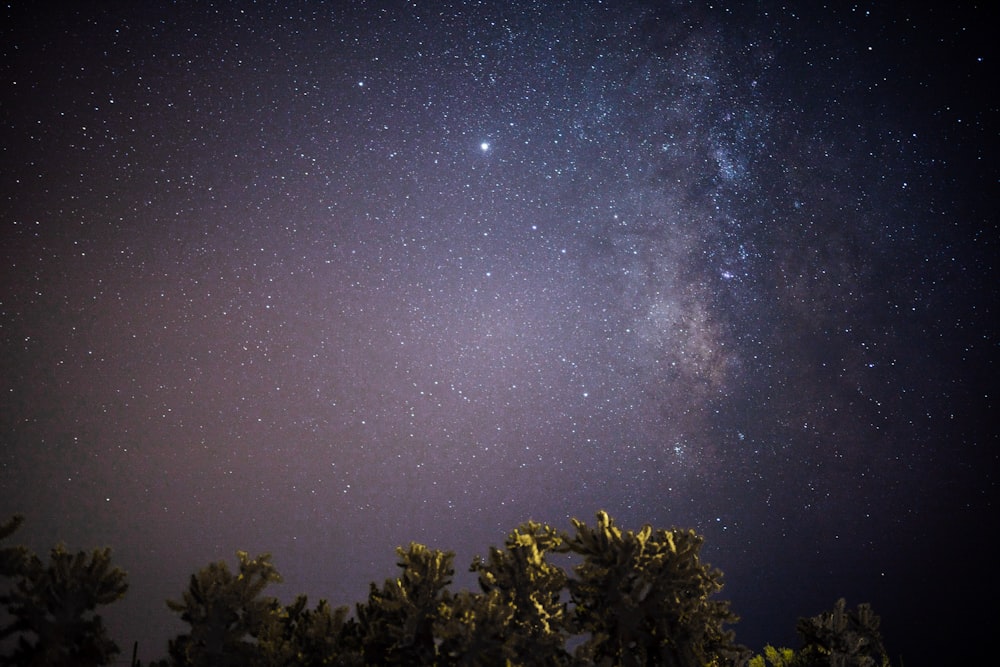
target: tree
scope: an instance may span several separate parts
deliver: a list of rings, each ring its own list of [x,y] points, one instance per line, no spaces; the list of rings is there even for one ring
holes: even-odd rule
[[[52,549],[48,564],[23,547],[6,547],[0,551],[0,575],[14,578],[13,586],[0,599],[11,619],[0,631],[0,639],[16,636],[17,642],[13,654],[4,658],[5,664],[87,667],[108,664],[121,650],[108,636],[102,618],[95,611],[98,606],[109,604],[123,597],[128,587],[125,571],[111,565],[111,550],[107,548],[84,552],[70,553],[61,544]],[[0,527],[0,539],[9,537],[23,521],[17,516]]]
[[[721,573],[700,563],[699,552],[703,539],[692,531],[660,530],[654,532],[647,524],[638,533],[620,530],[606,513],[602,511],[597,513],[597,526],[593,529],[574,519],[576,535],[566,543],[570,551],[583,556],[583,562],[574,568],[576,576],[569,581],[577,632],[589,634],[588,638],[578,650],[578,657],[599,665],[663,665],[674,667],[732,664],[743,658],[746,650],[733,643],[733,634],[722,627],[739,619],[729,611],[729,602],[709,600],[710,596],[722,589]]]
[[[805,642],[798,656],[796,667],[888,667],[889,659],[879,631],[880,620],[868,603],[862,603],[853,611],[846,610],[846,601],[842,598],[835,603],[833,610],[813,617],[800,619],[796,628]]]
[[[514,649],[520,656],[532,656],[536,664],[561,664],[567,656],[564,648],[568,632],[566,605],[563,595],[568,579],[563,569],[548,562],[546,554],[565,551],[566,534],[548,526],[534,522],[526,522],[507,536],[504,550],[491,548],[487,561],[477,558],[470,569],[478,574],[478,582],[484,593],[499,591],[503,601],[511,607],[513,614],[510,630]]]
[[[235,575],[224,561],[213,563],[191,576],[188,590],[184,592],[181,601],[167,600],[167,606],[180,614],[182,620],[190,625],[190,631],[169,642],[168,652],[177,665],[218,667],[252,665],[257,661],[259,654],[256,640],[272,623],[282,607],[276,599],[261,594],[268,585],[282,580],[267,553],[251,560],[247,552],[238,551],[239,569]]]
[[[22,574],[31,557],[31,553],[24,546],[0,547],[0,577],[12,577]],[[4,540],[14,533],[23,523],[24,517],[20,515],[14,515],[5,523],[0,525],[0,540]]]
[[[484,667],[495,665],[505,665],[515,662],[519,655],[516,643],[511,634],[515,611],[499,590],[492,590],[486,593],[460,592],[443,605],[434,629],[435,635],[440,641],[438,648],[439,664],[451,666]]]
[[[343,606],[333,609],[322,599],[314,610],[308,609],[306,596],[301,595],[292,603],[270,617],[270,621],[258,636],[258,665],[270,667],[290,665],[301,667],[326,665],[363,666],[356,622],[348,617],[349,607]]]
[[[566,536],[550,527],[533,522],[528,522],[515,529],[507,538],[504,549],[491,548],[488,559],[475,558],[470,570],[477,573],[481,593],[461,592],[443,607],[443,617],[434,630],[440,639],[439,654],[444,664],[481,665],[500,665],[530,657],[532,664],[545,665],[565,664],[569,658],[564,646],[568,634],[564,593],[567,577],[562,569],[547,562],[546,553],[560,550]]]
[[[447,589],[454,574],[454,553],[438,551],[416,543],[411,543],[408,549],[397,548],[402,575],[398,578],[386,580],[381,590],[371,583],[367,603],[357,605],[357,615],[365,664],[400,664],[409,665],[432,664],[436,655],[434,627],[442,618],[442,607],[451,599]]]

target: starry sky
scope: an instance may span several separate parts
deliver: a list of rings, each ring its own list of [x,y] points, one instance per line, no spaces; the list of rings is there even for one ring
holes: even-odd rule
[[[965,615],[962,606],[998,591],[985,533],[997,518],[997,430],[986,418],[996,407],[997,118],[994,51],[983,10],[947,3],[928,9],[897,3],[730,3],[610,1],[289,2],[211,2],[7,3],[0,22],[0,511],[27,515],[18,539],[43,552],[60,540],[75,549],[111,545],[132,587],[104,616],[126,656],[137,639],[142,660],[160,658],[183,625],[166,608],[197,568],[241,550],[271,553],[285,580],[274,593],[350,605],[396,569],[394,547],[412,540],[458,553],[456,588],[473,586],[465,565],[528,518],[564,528],[605,508],[624,528],[688,526],[706,536],[703,558],[724,572],[738,640],[758,651],[767,643],[796,646],[795,621],[846,600],[874,604],[892,657],[912,666],[980,641],[988,619]]]

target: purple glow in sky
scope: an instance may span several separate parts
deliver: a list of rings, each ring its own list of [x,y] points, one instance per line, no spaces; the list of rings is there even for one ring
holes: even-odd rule
[[[986,104],[994,69],[981,11],[862,8],[789,10],[771,2],[744,8],[657,2],[431,3],[89,4],[56,12],[18,2],[1,10],[0,511],[28,517],[18,537],[40,551],[61,540],[73,549],[109,545],[129,575],[131,591],[105,615],[120,646],[139,639],[142,660],[159,658],[182,625],[165,607],[197,568],[241,550],[271,553],[285,580],[277,594],[351,604],[395,570],[395,546],[412,540],[457,552],[460,569],[528,518],[564,528],[605,508],[622,526],[693,527],[707,537],[704,558],[724,571],[742,643],[796,645],[795,620],[829,608],[841,596],[882,614],[889,652],[911,667],[936,652],[935,636],[973,645],[976,625],[942,629],[940,614],[985,593],[954,587],[953,567],[985,576],[986,530],[996,516],[996,431],[985,420],[995,407],[996,106]]]

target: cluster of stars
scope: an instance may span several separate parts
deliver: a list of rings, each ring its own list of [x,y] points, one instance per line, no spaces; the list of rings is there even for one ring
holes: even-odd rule
[[[292,3],[255,8],[74,10],[52,20],[26,8],[7,7],[2,71],[7,75],[0,320],[4,496],[64,540],[123,544],[139,579],[146,557],[184,566],[149,605],[175,595],[191,568],[247,548],[293,554],[285,578],[308,583],[310,570],[343,568],[335,590],[309,593],[349,601],[392,569],[393,547],[412,539],[459,550],[485,549],[524,519],[560,522],[606,508],[624,524],[692,525],[716,541],[719,566],[745,572],[769,565],[830,567],[823,540],[858,532],[854,567],[883,574],[895,525],[919,525],[927,510],[898,490],[928,482],[947,440],[981,445],[974,433],[952,433],[989,392],[969,393],[995,344],[978,307],[946,313],[982,292],[955,290],[972,273],[991,275],[980,245],[965,246],[948,202],[965,201],[940,174],[968,157],[950,146],[981,145],[986,121],[955,94],[921,117],[910,106],[933,78],[933,61],[900,77],[927,16],[896,37],[889,17],[862,11],[656,6],[635,2],[483,8],[479,3],[404,3],[396,9]]]

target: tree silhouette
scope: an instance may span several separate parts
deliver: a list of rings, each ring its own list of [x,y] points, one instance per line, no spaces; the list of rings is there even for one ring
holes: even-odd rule
[[[271,615],[257,638],[258,653],[255,664],[264,667],[326,665],[363,665],[356,622],[348,617],[349,609],[346,605],[332,610],[326,600],[320,600],[315,610],[307,609],[307,596],[299,595],[293,603]]]
[[[268,585],[282,580],[267,554],[251,560],[247,552],[239,551],[238,555],[239,571],[235,575],[223,561],[213,563],[191,576],[188,590],[184,592],[181,601],[167,600],[170,610],[180,613],[181,619],[190,625],[190,632],[179,636],[168,644],[169,655],[177,665],[215,667],[252,665],[259,655],[256,639],[272,624],[281,607],[277,599],[260,595]]]
[[[569,581],[577,630],[590,636],[578,650],[578,657],[599,665],[664,665],[672,667],[732,664],[745,657],[747,651],[733,643],[733,633],[722,628],[739,619],[730,612],[728,602],[710,600],[709,596],[722,589],[721,573],[700,563],[699,552],[703,539],[692,531],[655,531],[647,524],[638,533],[619,530],[606,512],[597,513],[597,526],[593,529],[574,519],[576,535],[566,543],[569,549],[584,557],[583,562],[574,568],[576,576]]]
[[[500,590],[495,589],[485,593],[460,592],[441,608],[441,616],[435,624],[435,635],[441,640],[438,649],[438,658],[441,665],[455,666],[482,667],[497,665],[515,664],[519,655],[516,639],[511,635],[515,619],[515,610]]]
[[[109,604],[121,598],[128,588],[125,571],[111,565],[111,550],[107,548],[84,552],[70,553],[61,544],[52,549],[47,564],[23,547],[6,547],[0,551],[0,574],[14,579],[13,585],[0,599],[12,620],[0,630],[0,640],[15,636],[17,640],[13,654],[5,658],[5,665],[41,665],[85,667],[108,664],[120,651],[116,643],[109,638],[101,616],[95,613],[97,606]],[[16,530],[23,520],[17,515],[0,528],[0,538],[6,538]]]
[[[357,605],[357,615],[365,664],[432,664],[436,654],[434,627],[443,617],[441,607],[451,599],[447,589],[454,574],[454,553],[432,550],[423,545],[411,543],[408,549],[397,548],[402,574],[399,578],[386,580],[381,590],[371,583],[367,603]]]
[[[795,667],[886,667],[890,662],[879,631],[880,619],[867,603],[862,603],[853,611],[846,610],[846,601],[842,598],[835,603],[833,610],[813,617],[800,619],[796,627],[805,642]]]
[[[29,550],[22,546],[0,547],[0,577],[12,577],[22,574],[31,557]],[[14,515],[5,523],[0,525],[0,541],[4,540],[14,533],[23,523],[24,517],[20,515]]]
[[[560,550],[564,544],[565,536],[551,527],[527,521],[507,536],[504,549],[491,548],[487,560],[476,557],[469,571],[477,573],[481,594],[461,593],[444,606],[444,618],[436,630],[442,641],[440,653],[448,664],[500,664],[530,655],[533,665],[564,664],[569,656],[564,649],[567,633],[566,603],[562,599],[567,580],[564,570],[547,562],[546,553]]]
[[[529,520],[508,535],[502,548],[491,547],[486,558],[476,557],[469,568],[478,576],[479,591],[451,593],[454,554],[414,543],[397,549],[400,577],[371,585],[366,602],[357,604],[352,618],[348,606],[333,608],[323,599],[311,610],[304,595],[286,606],[264,593],[268,585],[282,580],[267,553],[254,559],[239,551],[235,573],[222,560],[193,573],[180,601],[166,602],[191,628],[168,643],[168,657],[149,667],[229,666],[284,667],[393,665],[598,667],[654,665],[669,667],[889,667],[879,629],[879,619],[865,603],[850,612],[841,598],[830,612],[798,620],[804,647],[798,651],[768,647],[753,659],[724,626],[737,621],[727,602],[712,599],[722,588],[721,573],[699,560],[703,538],[690,530],[654,530],[647,524],[637,532],[620,530],[606,512],[600,511],[594,528],[573,518],[574,535]],[[0,598],[7,615],[0,639],[16,638],[13,655],[0,656],[0,665],[89,667],[108,664],[119,652],[94,609],[121,598],[127,589],[124,572],[111,564],[109,549],[72,553],[55,546],[47,564],[24,547],[0,546],[0,575],[9,581]],[[0,541],[9,538],[24,521],[19,515],[0,525]],[[569,573],[552,561],[575,562]]]

